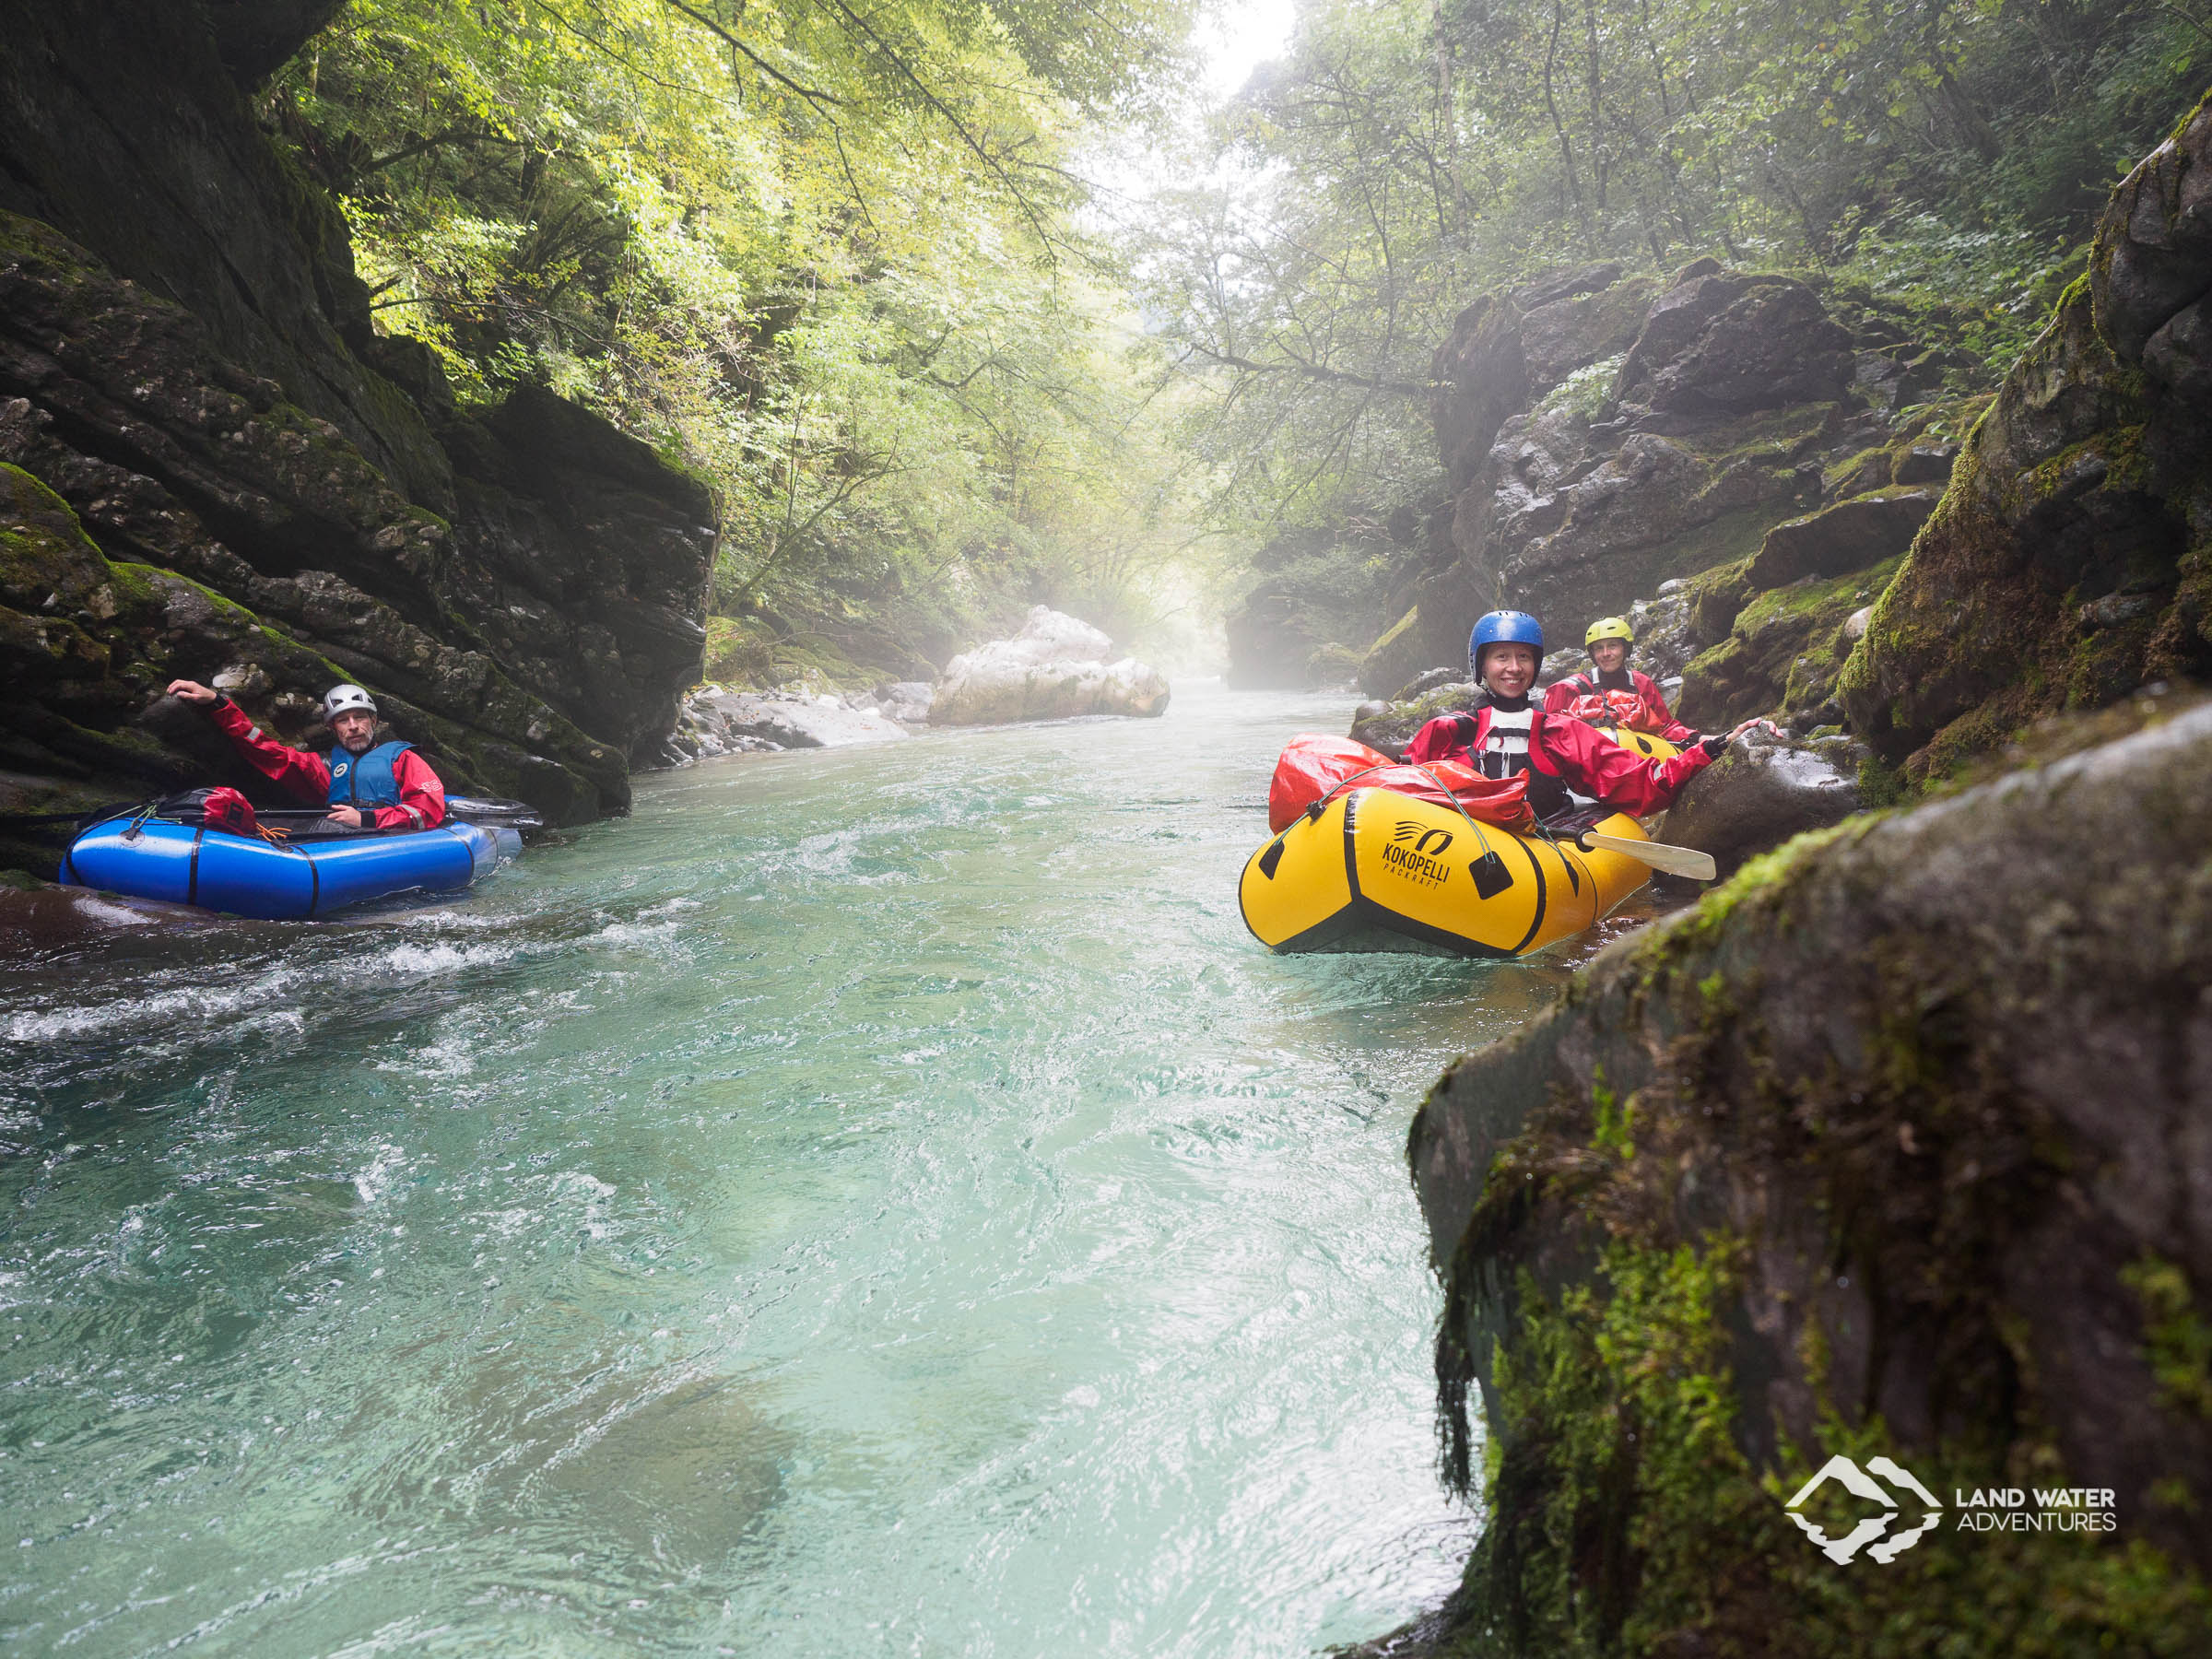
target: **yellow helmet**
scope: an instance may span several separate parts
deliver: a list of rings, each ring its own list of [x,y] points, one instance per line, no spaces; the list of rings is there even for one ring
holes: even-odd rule
[[[1614,616],[1600,618],[1589,626],[1584,636],[1585,648],[1606,639],[1617,639],[1632,643],[1633,634],[1630,626],[1623,617]]]

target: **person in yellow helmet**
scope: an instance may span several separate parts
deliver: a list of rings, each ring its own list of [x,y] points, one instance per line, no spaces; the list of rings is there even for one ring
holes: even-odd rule
[[[1700,740],[1700,734],[1676,720],[1655,681],[1650,676],[1626,666],[1634,633],[1624,617],[1604,617],[1589,626],[1584,638],[1594,666],[1554,683],[1546,693],[1546,712],[1583,719],[1594,724],[1622,727],[1653,735],[1682,747]]]

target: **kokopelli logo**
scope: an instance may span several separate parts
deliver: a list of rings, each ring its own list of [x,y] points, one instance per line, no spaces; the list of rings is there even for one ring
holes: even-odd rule
[[[1401,843],[1411,841],[1415,852],[1429,857],[1441,857],[1452,843],[1453,837],[1451,831],[1439,829],[1424,830],[1418,822],[1402,820],[1397,823],[1393,833],[1393,841]]]
[[[1871,1559],[1886,1565],[1939,1525],[1944,1515],[1939,1501],[1914,1476],[1886,1455],[1871,1458],[1865,1470],[1841,1454],[1833,1456],[1785,1504],[1792,1520],[1824,1554],[1839,1564],[1848,1564],[1864,1549]],[[1808,1499],[1831,1479],[1838,1482],[1853,1495],[1883,1507],[1884,1512],[1863,1519],[1842,1537],[1833,1539],[1799,1511]],[[1915,1527],[1889,1535],[1888,1529],[1900,1513],[1900,1500],[1872,1477],[1876,1475],[1913,1494],[1927,1511]]]

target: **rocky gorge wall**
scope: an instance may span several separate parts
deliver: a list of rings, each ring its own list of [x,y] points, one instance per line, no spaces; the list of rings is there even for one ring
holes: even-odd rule
[[[1460,663],[1475,616],[1498,605],[1532,610],[1571,651],[1588,621],[1696,585],[1679,636],[1691,656],[1730,645],[1738,617],[1761,594],[1860,579],[1815,597],[1794,591],[1747,620],[1747,640],[1688,676],[1685,694],[1696,704],[1703,683],[1715,724],[1731,705],[1783,696],[1796,655],[1859,605],[1827,615],[1841,594],[1880,584],[1936,502],[1978,388],[1973,360],[1939,341],[1945,320],[1865,291],[1776,274],[1733,270],[1707,258],[1661,280],[1599,265],[1474,301],[1436,352],[1432,419],[1449,490],[1452,559],[1400,594],[1407,607],[1367,653],[1359,677],[1369,694],[1385,698],[1430,666]],[[1808,708],[1827,701],[1827,683],[1794,688]]]
[[[2212,810],[2212,707],[2200,702],[2124,739],[1907,813],[1857,819],[1771,854],[1705,901],[1605,952],[1547,1016],[1447,1071],[1414,1121],[1408,1155],[1448,1299],[1437,1351],[1450,1470],[1483,1487],[1488,1523],[1434,1650],[1463,1653],[2202,1653],[2212,1635],[2204,1506],[2212,1497],[2212,874],[2202,828]],[[1839,1567],[1798,1535],[1783,1502],[1833,1453],[1894,1456],[1942,1498],[1984,1487],[2111,1488],[2118,1531],[1988,1534],[1945,1524],[1891,1560]],[[1489,1434],[1477,1466],[1465,1414],[1479,1403]]]
[[[1436,1352],[1446,1472],[1484,1500],[1488,1522],[1457,1596],[1430,1621],[1372,1650],[1402,1653],[2191,1653],[2212,1651],[2212,957],[2206,952],[2212,760],[2204,539],[2212,371],[2212,109],[2201,105],[2118,188],[2098,230],[2089,268],[1993,397],[1960,406],[1963,444],[1939,491],[1928,486],[1940,431],[1898,422],[1881,442],[1820,465],[1823,508],[1768,527],[1754,548],[1638,602],[1652,641],[1683,667],[1683,712],[1709,727],[1750,712],[1781,713],[1800,741],[1731,751],[1669,810],[1665,836],[1707,846],[1741,827],[1716,802],[1827,788],[1822,828],[1749,861],[1726,887],[1598,957],[1543,1018],[1451,1067],[1417,1115],[1407,1152],[1447,1300]],[[1936,1525],[1905,1548],[1841,1559],[1817,1549],[1789,1500],[1836,1455],[1907,1468],[1938,1498]],[[2093,1488],[2112,1528],[1973,1529],[1970,1492]],[[1467,688],[1415,682],[1416,697],[1362,712],[1380,733]],[[1736,863],[1809,821],[1792,808],[1733,848]],[[1822,1515],[1829,1545],[1873,1513],[1865,1503]],[[1920,805],[1865,814],[1876,781]],[[1830,755],[1861,759],[1853,792]]]
[[[529,385],[489,410],[458,409],[426,347],[376,334],[337,209],[259,129],[245,95],[337,9],[332,0],[8,4],[0,61],[0,863],[52,864],[53,836],[20,829],[21,818],[215,780],[262,787],[159,688],[179,675],[221,683],[266,727],[295,742],[317,735],[312,700],[339,677],[367,683],[396,733],[425,748],[453,787],[518,796],[568,823],[624,807],[630,767],[658,761],[682,692],[698,678],[716,512],[706,488],[591,413]]]
[[[1897,580],[1887,588],[1841,678],[1841,696],[1855,731],[1917,778],[1939,776],[1960,759],[1995,748],[2039,714],[2105,705],[2144,683],[2212,672],[2212,485],[2206,441],[2212,391],[2212,106],[2201,104],[2118,188],[2093,242],[2089,272],[2068,290],[2041,337],[2007,377],[1995,404],[1975,428],[1941,505]]]

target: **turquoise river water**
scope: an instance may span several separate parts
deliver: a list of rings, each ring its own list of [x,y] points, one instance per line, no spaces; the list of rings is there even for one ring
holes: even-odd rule
[[[0,1652],[86,1654],[1284,1655],[1378,1634],[1443,1597],[1479,1520],[1444,1499],[1433,1475],[1429,1347],[1436,1298],[1401,1149],[1419,1094],[1453,1053],[1526,1018],[1555,993],[1571,958],[1498,967],[1418,957],[1270,958],[1242,928],[1234,892],[1279,743],[1296,729],[1343,730],[1349,700],[1229,693],[1189,685],[1165,719],[930,735],[895,747],[742,758],[641,780],[634,816],[534,851],[462,902],[312,925],[241,924],[98,905],[0,927]]]

